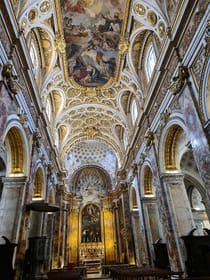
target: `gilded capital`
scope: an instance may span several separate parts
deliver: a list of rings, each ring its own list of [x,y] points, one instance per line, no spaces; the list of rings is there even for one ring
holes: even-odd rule
[[[54,44],[56,51],[57,51],[62,54],[66,53],[65,52],[66,46],[66,44],[63,34],[57,34],[55,39]]]
[[[119,43],[119,53],[122,55],[128,51],[129,47],[129,42],[127,38],[121,38],[120,42]]]

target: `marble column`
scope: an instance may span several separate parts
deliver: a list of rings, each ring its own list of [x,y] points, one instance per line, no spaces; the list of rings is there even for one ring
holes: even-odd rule
[[[142,231],[140,227],[140,224],[139,215],[138,211],[133,211],[131,212],[132,226],[134,238],[135,257],[135,262],[137,266],[144,266],[146,262],[145,261],[145,249],[144,247],[145,245],[143,241]]]
[[[3,180],[3,185],[4,183],[2,195],[0,203],[0,236],[4,235],[12,242],[17,243],[18,241],[19,233],[24,202],[26,183],[26,177],[4,177]]]
[[[117,202],[115,202],[113,208],[114,217],[115,231],[115,235],[116,245],[115,249],[116,261],[118,263],[120,263],[120,257],[122,252],[121,247],[122,247],[121,244],[120,232],[119,215],[119,207]]]
[[[181,239],[181,236],[190,234],[189,233],[195,226],[191,210],[190,202],[189,201],[183,180],[184,176],[181,174],[162,174],[162,183],[164,187],[166,194],[170,218],[171,222],[171,226],[173,231],[173,236],[175,243],[176,248],[175,252],[177,256],[176,258],[178,259],[180,264],[183,271],[185,270],[185,252],[184,245]],[[172,244],[167,242],[167,246],[169,253],[169,261],[173,250]]]
[[[6,236],[11,242],[19,244],[14,252],[13,260],[16,261],[13,265],[15,265],[17,270],[16,277],[19,277],[21,273],[23,265],[24,253],[22,250],[22,240],[20,240],[22,224],[21,226],[22,218],[24,214],[24,201],[26,189],[27,181],[27,177],[4,177],[3,180],[3,187],[2,196],[0,202],[0,236]],[[4,239],[0,238],[0,243]]]
[[[180,257],[179,248],[179,244],[177,240],[176,230],[175,232],[174,230],[173,217],[171,217],[170,212],[171,207],[170,202],[168,199],[166,184],[163,184],[163,183],[159,169],[156,148],[153,142],[151,150],[149,152],[149,157],[151,158],[151,162],[153,167],[154,185],[155,187],[157,200],[157,204],[159,212],[160,220],[162,228],[164,238],[165,238],[167,244],[167,248],[171,270],[176,271],[183,271],[184,267],[182,260]]]
[[[63,203],[62,214],[62,227],[61,225],[62,235],[61,250],[61,254],[63,261],[63,265],[66,266],[67,266],[69,261],[67,257],[68,256],[67,239],[68,228],[67,223],[67,218],[68,206],[66,202]]]
[[[47,219],[46,234],[48,241],[48,250],[47,254],[49,257],[49,258],[46,264],[46,269],[44,270],[49,271],[50,271],[51,267],[52,259],[52,246],[54,231],[54,222],[55,214],[53,213],[48,213],[47,215]]]
[[[52,268],[54,269],[61,267],[60,250],[61,246],[60,241],[61,243],[61,232],[62,214],[64,212],[60,211],[53,214],[55,215],[54,220],[55,218],[54,225],[53,243],[52,258]],[[63,190],[59,186],[56,195],[56,204],[61,206],[61,210],[62,208],[62,204]]]
[[[123,204],[124,222],[125,234],[126,242],[126,251],[125,262],[132,263],[136,262],[135,261],[134,252],[134,242],[132,232],[132,228],[130,211],[129,200],[128,188],[125,186],[124,186],[121,188],[122,192],[122,200]]]
[[[161,243],[165,243],[165,241],[163,237],[162,230],[158,213],[158,210],[156,198],[149,197],[145,197],[142,199],[142,203],[144,211],[145,223],[147,239],[148,246],[147,247],[149,254],[148,258],[150,258],[150,265],[153,265],[156,257],[155,255],[154,248],[153,244],[158,240],[161,239]]]
[[[165,188],[167,191],[168,200],[171,206],[170,209],[170,214],[174,221],[175,230],[176,230],[178,236],[187,235],[195,226],[192,213],[190,203],[187,194],[184,182],[184,176],[181,174],[162,174],[162,181],[165,186]]]
[[[207,204],[210,205],[210,151],[208,141],[198,113],[197,104],[194,97],[195,96],[191,85],[188,81],[184,86],[182,90],[181,94],[179,98],[179,101],[184,118],[187,131],[187,135],[189,140],[191,144],[194,157],[198,170],[205,186],[208,199]]]

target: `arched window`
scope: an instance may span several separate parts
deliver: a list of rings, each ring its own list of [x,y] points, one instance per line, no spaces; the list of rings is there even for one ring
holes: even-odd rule
[[[126,149],[128,142],[127,136],[125,130],[123,136],[123,141],[125,149]]]
[[[133,99],[131,107],[131,115],[133,126],[135,124],[137,117],[138,113],[136,101],[137,100]]]
[[[148,81],[150,80],[157,60],[154,49],[152,45],[152,43],[149,48],[147,53],[145,66],[146,74]]]
[[[32,39],[30,44],[29,53],[31,58],[32,64],[32,69],[35,79],[37,79],[38,75],[39,60],[38,57],[37,50],[35,46],[35,42],[33,38]]]
[[[48,117],[49,121],[51,121],[51,104],[49,98],[48,98],[46,102],[46,113]]]

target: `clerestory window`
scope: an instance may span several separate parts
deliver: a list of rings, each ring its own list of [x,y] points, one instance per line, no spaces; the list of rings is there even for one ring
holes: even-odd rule
[[[145,68],[146,72],[147,80],[149,81],[151,79],[152,75],[153,72],[156,64],[157,59],[155,53],[154,49],[152,45],[150,45],[150,46],[147,53],[146,60]]]

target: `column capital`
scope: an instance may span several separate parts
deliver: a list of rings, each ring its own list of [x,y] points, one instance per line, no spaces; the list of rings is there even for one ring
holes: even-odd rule
[[[18,185],[26,183],[28,178],[27,176],[23,176],[21,177],[4,177],[2,178],[2,182],[5,184],[15,185],[20,184]]]
[[[177,184],[178,182],[182,182],[184,178],[184,174],[182,173],[162,173],[160,176],[163,181],[169,183],[175,183]]]

